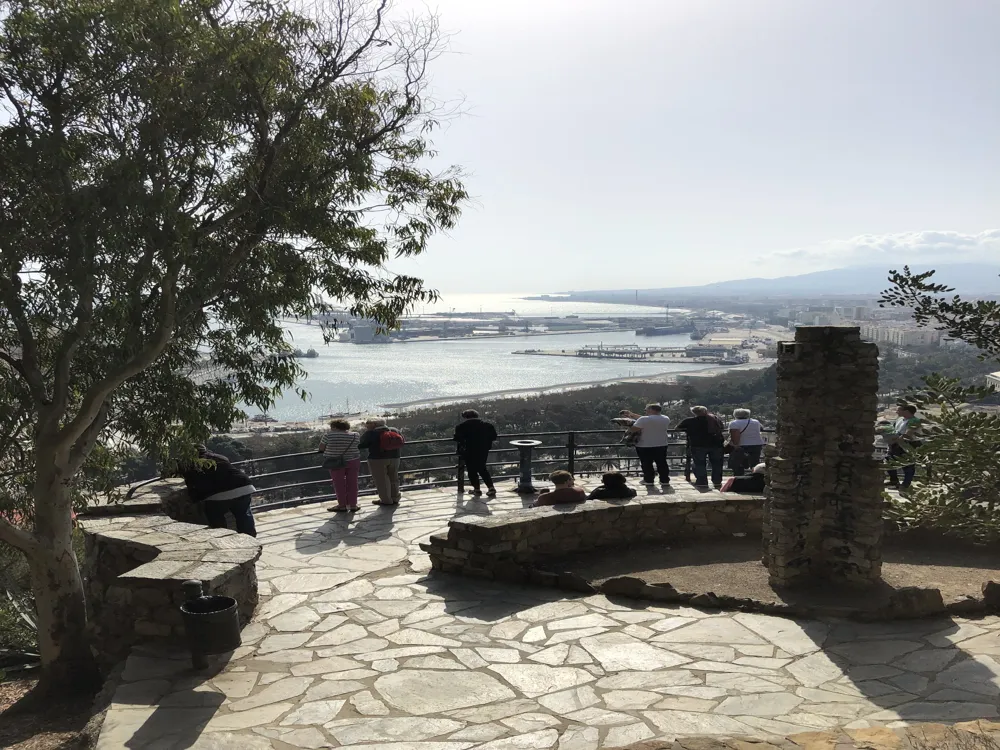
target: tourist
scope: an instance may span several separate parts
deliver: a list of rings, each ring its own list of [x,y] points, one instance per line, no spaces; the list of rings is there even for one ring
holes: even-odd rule
[[[208,451],[204,445],[197,445],[197,461],[191,461],[182,468],[181,472],[191,500],[201,503],[210,528],[227,528],[226,513],[234,515],[236,531],[256,538],[255,522],[251,508],[252,494],[255,488],[246,474],[232,464],[225,456]]]
[[[574,486],[574,477],[570,472],[563,470],[557,470],[551,474],[549,478],[555,488],[540,494],[533,503],[533,507],[552,505],[584,502],[587,498],[583,489]]]
[[[487,466],[489,454],[493,444],[498,436],[494,425],[481,419],[477,411],[470,409],[461,412],[462,422],[456,426],[453,439],[457,445],[457,454],[464,460],[473,496],[482,496],[480,481],[487,487],[487,497],[496,497],[496,492],[492,477]]]
[[[761,456],[764,443],[760,422],[752,418],[750,410],[743,408],[734,410],[734,420],[729,423],[730,449],[730,466],[735,476],[742,476],[748,467],[753,467],[760,463]]]
[[[735,476],[728,479],[721,489],[722,492],[727,492],[757,494],[763,493],[766,485],[766,467],[764,463],[758,463],[753,469],[750,476]]]
[[[902,405],[897,408],[897,417],[890,431],[883,436],[888,444],[887,462],[895,463],[911,449],[919,446],[922,442],[918,439],[921,429],[921,421],[916,415],[916,407],[909,405]],[[893,467],[888,470],[889,481],[892,486],[905,490],[909,488],[915,476],[916,468],[915,464],[902,465],[903,480],[900,484],[897,468]]]
[[[589,500],[597,500],[630,499],[636,497],[637,491],[627,485],[626,477],[619,472],[614,471],[603,474],[601,484],[591,492],[587,498]]]
[[[387,426],[385,418],[373,418],[366,421],[366,430],[361,437],[359,448],[368,451],[367,461],[379,500],[373,501],[373,505],[398,505],[401,498],[399,483],[400,450],[405,441],[400,432]]]
[[[361,460],[359,448],[360,437],[358,433],[350,430],[350,423],[344,419],[336,418],[329,423],[330,429],[323,437],[317,450],[325,456],[322,467],[329,470],[337,501],[337,505],[329,509],[335,512],[356,512],[358,508],[358,479]]]
[[[662,414],[662,407],[658,404],[647,404],[645,416],[626,411],[621,412],[621,415],[635,420],[629,429],[630,433],[638,433],[638,439],[635,445],[643,476],[643,484],[654,485],[657,471],[662,485],[669,485],[670,481],[667,457],[670,419]]]
[[[706,463],[710,466],[713,486],[717,489],[721,486],[723,480],[724,444],[724,426],[720,419],[713,415],[703,406],[692,406],[691,410],[692,416],[682,420],[676,428],[686,432],[691,452],[696,487],[708,488],[708,471]]]

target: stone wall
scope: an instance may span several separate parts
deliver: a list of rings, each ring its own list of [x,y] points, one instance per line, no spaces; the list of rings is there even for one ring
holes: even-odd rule
[[[420,547],[429,554],[435,570],[503,580],[524,580],[526,566],[541,559],[609,546],[690,538],[723,538],[738,533],[760,533],[763,510],[761,497],[733,496],[722,500],[680,501],[664,496],[621,502],[590,501],[571,507],[532,508],[494,516],[465,516],[450,521],[447,535],[436,535]]]
[[[192,502],[185,486],[181,480],[180,483],[172,485],[169,491],[161,494],[160,499],[163,513],[175,520],[205,526],[209,525],[204,510],[203,504]],[[226,517],[230,529],[235,529],[235,524],[230,513]]]
[[[226,529],[212,529],[176,521],[161,515],[85,518],[81,520],[85,546],[84,576],[86,581],[89,615],[100,660],[108,666],[124,657],[135,642],[149,639],[180,640],[184,634],[179,608],[184,599],[180,585],[187,580],[201,580],[205,593],[231,596],[238,602],[241,623],[249,622],[258,603],[257,577],[254,564],[261,554],[261,546],[255,539]]]
[[[769,486],[763,540],[772,585],[780,586],[809,581],[874,582],[880,580],[882,529],[882,471],[873,454],[877,413],[878,350],[875,345],[861,341],[858,327],[830,326],[798,327],[794,342],[779,343],[777,375],[778,436],[775,448],[767,460]]]

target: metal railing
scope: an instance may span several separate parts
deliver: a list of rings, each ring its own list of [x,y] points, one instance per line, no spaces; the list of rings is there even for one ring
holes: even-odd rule
[[[559,467],[577,475],[590,475],[616,470],[630,476],[641,476],[641,468],[633,447],[622,442],[623,430],[598,430],[546,431],[501,434],[487,464],[496,482],[519,480],[519,449],[510,445],[510,441],[520,439],[539,439],[542,444],[532,449],[530,463],[532,476],[540,480]],[[233,462],[245,469],[256,487],[254,510],[264,510],[281,508],[335,499],[334,493],[318,491],[315,495],[308,491],[332,487],[329,472],[321,467],[323,456],[317,452],[304,452]],[[465,491],[465,467],[461,457],[453,451],[441,452],[431,446],[455,445],[449,437],[408,441],[403,449],[399,472],[401,491],[454,485],[460,493]],[[667,458],[672,473],[681,473],[689,480],[693,471],[691,451],[684,433],[674,431],[670,436]],[[261,463],[303,461],[305,466],[257,473]],[[360,496],[376,493],[369,473],[359,474]],[[314,473],[315,479],[304,477],[305,472]],[[297,497],[279,497],[294,492]],[[439,464],[437,459],[453,459]]]
[[[621,442],[625,431],[619,429],[548,431],[501,434],[487,464],[495,481],[517,480],[519,476],[519,449],[510,445],[510,440],[537,439],[543,443],[532,449],[532,475],[538,480],[559,467],[577,475],[591,475],[616,470],[630,476],[641,476],[641,468],[633,446]],[[335,499],[332,489],[329,471],[322,468],[324,456],[317,451],[304,452],[233,461],[233,465],[243,467],[256,488],[254,507],[257,511]],[[456,486],[459,492],[465,491],[465,465],[449,437],[407,441],[403,449],[399,473],[401,491],[443,486]],[[667,459],[672,473],[681,472],[689,480],[693,470],[690,447],[683,432],[670,432]],[[370,472],[359,474],[360,495],[375,494]],[[160,481],[158,477],[131,485],[125,499],[131,499],[139,488]],[[278,468],[290,462],[301,464],[292,468]],[[763,430],[766,442],[772,430]],[[446,444],[451,450],[441,451]]]

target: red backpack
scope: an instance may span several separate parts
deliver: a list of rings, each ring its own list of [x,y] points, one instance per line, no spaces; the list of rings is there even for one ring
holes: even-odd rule
[[[379,438],[379,444],[380,450],[384,452],[400,450],[405,443],[405,440],[399,432],[390,428],[381,432]]]

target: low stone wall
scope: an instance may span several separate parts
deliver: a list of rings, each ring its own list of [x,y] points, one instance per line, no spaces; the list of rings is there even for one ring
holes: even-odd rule
[[[502,580],[522,581],[529,577],[528,569],[532,563],[545,558],[609,546],[697,538],[723,538],[737,533],[759,534],[762,528],[763,498],[758,496],[728,496],[724,499],[678,501],[669,496],[621,501],[589,501],[575,506],[534,508],[493,516],[464,516],[451,521],[447,535],[436,535],[420,547],[429,554],[434,570]]]
[[[99,656],[104,663],[111,664],[123,658],[136,641],[152,639],[175,640],[183,638],[184,632],[179,607],[184,600],[181,585],[186,580],[201,580],[205,593],[230,596],[238,601],[241,623],[249,622],[258,603],[258,590],[255,563],[261,553],[261,545],[253,538],[225,529],[214,529],[177,521],[162,515],[83,518],[80,523],[84,536],[88,608]]]
[[[171,482],[165,490],[160,493],[160,501],[163,513],[175,520],[205,526],[209,525],[204,510],[204,504],[192,502],[190,498],[186,487],[182,480],[165,480]],[[229,528],[235,530],[235,525],[230,513],[226,516]]]

